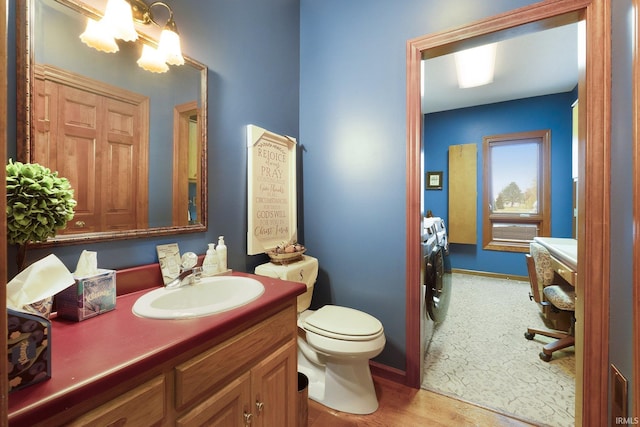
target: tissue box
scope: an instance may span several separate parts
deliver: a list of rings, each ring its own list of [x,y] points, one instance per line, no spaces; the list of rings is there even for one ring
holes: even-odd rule
[[[59,317],[71,320],[80,321],[93,317],[105,312],[115,309],[116,301],[116,274],[115,270],[98,269],[98,274],[86,277],[75,277],[75,283],[68,288],[62,291],[56,295],[57,315]]]
[[[43,317],[7,309],[8,319],[7,351],[9,391],[17,390],[42,381],[51,378],[51,354],[50,337],[51,323]]]

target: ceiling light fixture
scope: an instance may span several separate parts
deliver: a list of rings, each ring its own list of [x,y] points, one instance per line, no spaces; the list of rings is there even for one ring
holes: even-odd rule
[[[170,6],[163,2],[157,1],[148,5],[142,0],[108,0],[104,15],[99,21],[89,18],[86,29],[80,36],[81,41],[91,47],[104,52],[113,53],[119,50],[116,40],[131,41],[137,40],[138,34],[135,29],[134,22],[147,25],[152,24],[163,28],[156,48],[146,44],[143,46],[142,55],[137,62],[140,67],[148,71],[160,73],[168,71],[168,65],[184,65],[184,59],[182,55],[179,36],[176,24],[173,18],[173,12]],[[163,27],[154,18],[152,8],[160,6],[167,8],[169,15]]]
[[[458,80],[458,86],[461,88],[469,88],[484,85],[493,82],[496,53],[496,43],[485,45],[461,51],[454,53]]]

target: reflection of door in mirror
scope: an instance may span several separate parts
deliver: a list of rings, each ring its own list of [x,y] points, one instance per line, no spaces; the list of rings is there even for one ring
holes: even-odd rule
[[[201,159],[201,134],[198,105],[196,101],[174,106],[174,134],[173,195],[173,210],[172,217],[174,226],[182,226],[199,223],[201,217],[200,204],[197,199],[200,193]]]
[[[104,7],[77,0],[16,0],[17,109],[17,159],[24,162],[41,162],[71,179],[81,177],[72,183],[79,202],[74,220],[67,224],[73,231],[59,234],[41,245],[71,244],[201,231],[207,230],[207,193],[206,170],[202,166],[207,164],[207,67],[187,56],[184,66],[171,67],[167,73],[151,74],[137,65],[143,43],[152,43],[161,32],[149,27],[150,35],[140,29],[138,42],[132,43],[119,42],[119,52],[108,54],[87,47],[78,37],[86,28],[88,18],[99,19]],[[73,131],[83,131],[60,141],[53,139],[57,146],[39,148],[37,125],[49,129],[51,121],[38,121],[34,115],[36,104],[47,98],[36,99],[36,70],[37,66],[52,66],[74,76],[66,80],[85,82],[90,79],[101,84],[87,84],[92,97],[81,95],[81,102],[65,106],[59,102],[47,104],[46,114],[63,114],[57,110],[63,107],[88,116],[91,109],[85,105],[95,94],[94,87],[110,87],[105,91],[118,101],[109,102],[111,112],[107,124],[103,122],[107,117],[96,107],[94,118],[81,118]],[[194,101],[199,152],[195,156],[199,173],[196,177],[197,182],[189,184],[186,173],[184,183],[177,184],[171,181],[177,174],[173,171],[174,107]],[[110,146],[109,153],[96,151],[97,157],[90,157],[91,153],[76,151],[71,155],[87,160],[64,172],[53,163],[45,164],[49,152],[56,162],[68,161],[65,144],[72,143],[75,149],[93,150],[87,125],[82,120],[89,121],[97,133],[116,125],[117,145]],[[172,218],[174,198],[172,191],[175,185],[185,186],[182,219]],[[147,145],[143,148],[129,147],[123,142],[128,129],[134,129]],[[145,112],[136,113],[128,110],[133,105],[128,99],[146,98]],[[96,215],[118,217],[107,228],[95,226]],[[144,123],[132,125],[127,121],[139,119]],[[109,158],[118,161],[105,167]],[[127,95],[121,96],[116,88],[126,91]],[[46,88],[51,92],[53,85],[47,82]],[[189,201],[197,205],[189,211]],[[96,179],[89,175],[88,171],[94,171]],[[190,187],[193,192],[192,198],[187,194]],[[131,187],[144,183],[144,188]]]
[[[125,230],[143,228],[147,226],[148,137],[149,101],[147,97],[49,65],[39,65],[35,66],[34,123],[34,146],[33,161],[47,166],[69,180],[74,190],[74,197],[78,203],[73,221],[59,234],[69,234]]]

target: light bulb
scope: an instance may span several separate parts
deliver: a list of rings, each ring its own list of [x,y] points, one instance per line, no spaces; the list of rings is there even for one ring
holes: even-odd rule
[[[133,41],[137,40],[138,36],[134,26],[131,6],[126,0],[109,0],[106,6],[104,17],[101,20],[110,28],[114,37],[126,41]]]
[[[165,56],[156,49],[150,46],[145,44],[140,58],[138,59],[137,64],[142,68],[148,71],[156,73],[162,73],[167,72],[169,68],[165,61]]]
[[[184,59],[181,52],[180,39],[179,35],[175,32],[166,28],[161,33],[158,49],[165,57],[167,63],[173,65],[184,65]]]
[[[103,52],[110,53],[118,52],[119,48],[112,34],[102,21],[96,21],[90,18],[89,17],[85,31],[80,36],[81,41],[88,46]]]

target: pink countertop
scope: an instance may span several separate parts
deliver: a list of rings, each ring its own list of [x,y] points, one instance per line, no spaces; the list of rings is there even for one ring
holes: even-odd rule
[[[81,322],[74,322],[53,318],[51,335],[52,379],[10,393],[8,409],[11,426],[31,425],[37,420],[42,420],[93,396],[98,393],[169,360],[179,354],[251,320],[259,313],[274,307],[304,292],[306,288],[303,284],[244,273],[234,271],[233,275],[252,277],[263,283],[265,291],[261,297],[247,305],[233,310],[204,317],[179,320],[162,320],[142,318],[133,314],[132,307],[137,298],[148,290],[139,291],[119,296],[114,310]]]

